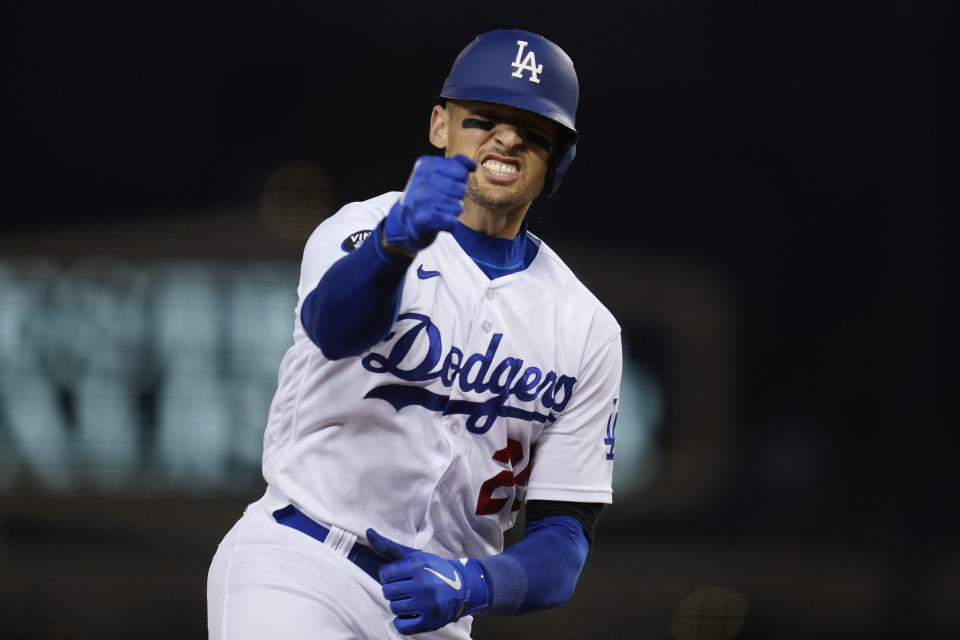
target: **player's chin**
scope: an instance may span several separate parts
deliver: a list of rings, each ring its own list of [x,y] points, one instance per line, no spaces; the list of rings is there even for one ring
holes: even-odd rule
[[[467,198],[481,207],[490,211],[503,211],[512,209],[523,202],[516,198],[506,197],[502,194],[494,194],[483,192],[475,191],[467,193]]]
[[[538,195],[539,190],[528,184],[516,184],[506,185],[488,184],[484,185],[472,184],[468,189],[467,198],[488,209],[495,210],[502,210],[511,209],[531,202]]]

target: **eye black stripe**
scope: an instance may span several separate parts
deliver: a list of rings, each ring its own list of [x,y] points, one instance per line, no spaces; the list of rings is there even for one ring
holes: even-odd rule
[[[496,124],[496,122],[474,118],[465,118],[462,122],[462,128],[466,129],[469,128],[476,128],[488,131],[492,130]]]
[[[462,128],[466,129],[471,128],[477,128],[486,131],[490,131],[497,125],[497,121],[468,117],[463,119],[462,124]],[[537,145],[549,152],[553,149],[553,145],[546,137],[539,134],[521,130],[521,135],[530,142]]]
[[[534,133],[526,133],[526,138],[531,142],[543,148],[549,153],[552,149],[553,145],[548,139],[544,137]]]

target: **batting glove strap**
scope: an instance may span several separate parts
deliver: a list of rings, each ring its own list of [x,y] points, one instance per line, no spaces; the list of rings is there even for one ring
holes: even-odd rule
[[[463,572],[467,588],[467,596],[464,603],[464,610],[458,613],[454,620],[458,619],[464,615],[471,615],[480,613],[490,606],[490,592],[483,567],[476,559],[470,558],[458,561],[465,567]]]
[[[481,559],[482,565],[490,593],[490,604],[484,609],[487,615],[501,616],[517,614],[525,602],[527,597],[528,585],[526,570],[519,561],[509,555],[501,554]]]
[[[463,209],[462,201],[465,195],[469,172],[475,169],[477,164],[462,154],[451,158],[432,156],[423,156],[416,161],[402,196],[389,212],[384,224],[384,240],[389,247],[414,254],[431,244],[439,231],[451,231],[455,226],[457,217]]]

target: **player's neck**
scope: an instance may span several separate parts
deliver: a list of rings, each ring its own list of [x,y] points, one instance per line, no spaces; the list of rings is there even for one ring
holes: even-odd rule
[[[526,213],[529,208],[529,204],[510,211],[493,211],[478,205],[468,199],[464,201],[464,209],[458,218],[461,223],[474,230],[491,236],[509,239],[513,239],[519,231]]]

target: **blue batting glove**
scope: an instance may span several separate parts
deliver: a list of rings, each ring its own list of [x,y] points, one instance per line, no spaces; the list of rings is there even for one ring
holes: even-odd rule
[[[469,173],[476,169],[476,163],[461,153],[452,158],[436,156],[423,156],[417,160],[401,198],[391,209],[384,223],[384,240],[390,247],[412,255],[431,244],[439,231],[450,231],[454,229],[457,217],[463,209],[462,202],[465,195]]]
[[[366,535],[369,545],[379,554],[392,562],[381,567],[379,572],[383,593],[396,617],[393,622],[400,633],[406,635],[435,630],[466,615],[476,613],[488,607],[490,600],[489,589],[484,579],[482,566],[474,559],[451,560],[401,545],[382,536],[372,529],[368,529]]]

